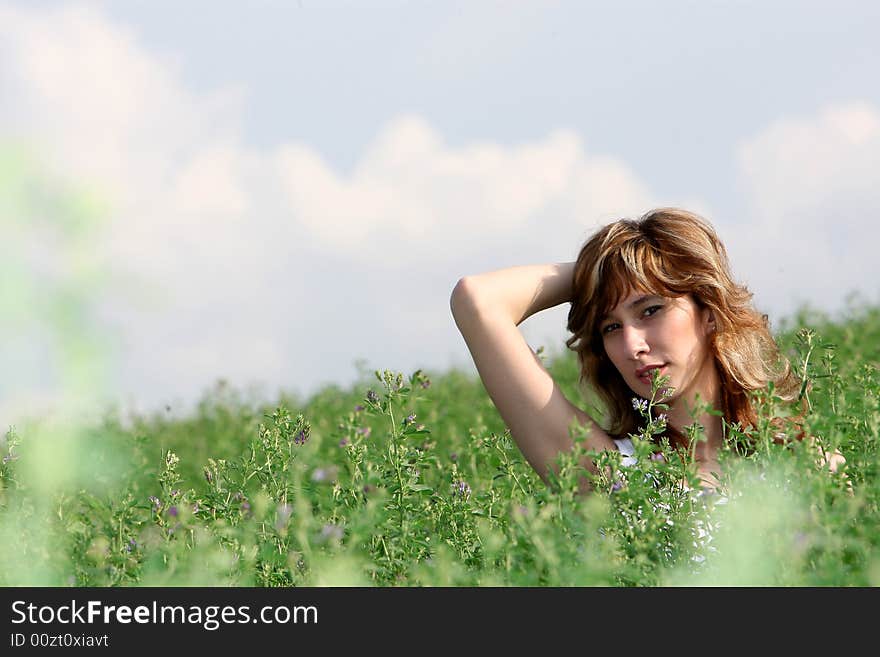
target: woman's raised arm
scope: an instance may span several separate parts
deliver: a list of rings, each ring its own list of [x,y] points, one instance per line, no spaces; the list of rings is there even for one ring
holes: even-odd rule
[[[613,441],[587,414],[566,398],[517,328],[525,319],[542,310],[570,301],[574,263],[519,266],[460,279],[452,292],[450,304],[454,319],[470,351],[484,386],[516,443],[530,464],[544,481],[548,481],[548,468],[552,467],[557,454],[573,447],[569,428],[574,422],[591,428],[584,445],[588,449],[616,449]],[[595,465],[589,460],[585,466],[595,473]]]

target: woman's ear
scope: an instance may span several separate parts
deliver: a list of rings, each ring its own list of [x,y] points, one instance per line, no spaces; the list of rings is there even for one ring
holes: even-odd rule
[[[704,308],[703,311],[705,313],[704,318],[704,325],[707,335],[715,332],[717,327],[716,324],[714,314],[710,308]]]

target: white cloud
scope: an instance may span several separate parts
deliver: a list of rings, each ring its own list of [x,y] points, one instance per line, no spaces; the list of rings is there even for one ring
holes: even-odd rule
[[[0,6],[0,42],[4,43],[0,77],[5,99],[14,98],[16,102],[4,102],[0,114],[4,130],[29,139],[43,152],[49,152],[65,174],[74,170],[79,181],[98,181],[106,192],[129,202],[148,202],[152,194],[167,185],[167,177],[181,159],[187,157],[198,144],[235,134],[242,97],[240,89],[228,88],[208,97],[197,97],[181,86],[173,60],[145,52],[130,29],[109,22],[96,10],[83,6],[41,11],[18,9]]]
[[[102,14],[85,6],[36,11],[0,6],[0,96],[8,100],[0,105],[0,141],[20,145],[37,164],[26,168],[25,198],[16,218],[30,226],[30,232],[14,231],[12,223],[0,228],[16,252],[33,254],[52,266],[50,276],[33,268],[34,258],[19,264],[28,268],[23,280],[32,284],[40,277],[44,293],[56,293],[73,279],[73,271],[88,259],[109,284],[79,291],[90,295],[94,314],[119,331],[123,352],[115,371],[118,392],[149,389],[156,370],[163,367],[171,386],[150,393],[150,400],[207,387],[216,376],[252,377],[267,369],[277,374],[281,348],[277,336],[250,335],[247,340],[233,333],[263,309],[253,290],[271,290],[285,254],[269,228],[279,219],[262,213],[264,158],[253,158],[240,144],[242,89],[231,87],[212,94],[194,94],[183,85],[173,60],[148,52],[128,28],[108,22]],[[82,213],[68,193],[60,206],[46,203],[56,196],[46,185],[72,190],[88,190],[110,209],[102,230],[80,228],[78,244],[64,227]],[[13,413],[49,395],[18,389],[4,393],[4,413]],[[217,328],[198,323],[221,304],[229,305]],[[75,339],[61,323],[54,332],[65,344]],[[284,286],[289,299],[297,300],[296,278]],[[172,335],[179,341],[168,349],[161,337]],[[45,321],[32,306],[30,321]],[[57,379],[57,366],[40,379]],[[113,339],[95,334],[93,341]],[[187,335],[174,333],[186,326]]]
[[[339,250],[366,261],[375,255],[380,247],[396,254],[398,262],[416,262],[427,256],[443,258],[443,244],[457,247],[458,254],[479,251],[502,235],[525,244],[539,240],[552,245],[563,254],[574,249],[570,240],[581,233],[590,217],[644,207],[649,198],[648,191],[624,163],[608,157],[589,157],[576,134],[560,130],[537,142],[514,146],[480,143],[458,148],[449,147],[427,122],[416,116],[403,116],[391,121],[372,143],[349,177],[338,175],[312,151],[296,144],[282,148],[277,158],[291,214],[307,227],[324,248]],[[537,227],[533,222],[542,215],[549,221]]]
[[[753,286],[764,306],[773,308],[777,316],[791,312],[802,301],[831,310],[841,309],[847,292],[857,290],[876,300],[876,243],[880,233],[877,221],[880,207],[880,111],[863,101],[825,107],[814,115],[781,120],[740,144],[736,152],[742,187],[748,203],[748,218],[732,244],[755,277]]]
[[[178,176],[174,184],[172,204],[180,209],[183,213],[196,215],[203,214],[231,215],[240,217],[246,215],[250,209],[248,194],[244,188],[243,174],[240,169],[241,153],[233,146],[208,147],[202,152],[197,153]]]
[[[103,289],[95,302],[97,315],[120,336],[107,341],[120,347],[113,392],[124,398],[138,397],[142,411],[179,397],[192,401],[220,376],[242,389],[252,381],[309,391],[319,382],[352,379],[354,359],[365,358],[375,367],[445,367],[450,352],[466,352],[449,314],[448,297],[457,276],[519,263],[569,259],[599,222],[657,205],[648,189],[624,161],[591,152],[575,132],[560,129],[530,143],[506,145],[485,142],[453,147],[419,115],[392,118],[367,148],[350,173],[340,173],[304,144],[288,143],[258,151],[242,145],[242,88],[232,87],[205,95],[186,89],[173,59],[148,52],[133,32],[90,9],[20,10],[0,7],[0,96],[16,100],[0,106],[4,137],[26,142],[55,175],[102,192],[112,207],[104,232],[94,232],[85,246],[118,285]],[[525,334],[564,336],[564,321],[559,311],[531,319]],[[0,422],[16,409],[21,396],[9,396],[0,410]]]
[[[877,147],[880,143],[880,113],[868,103],[854,102],[825,108],[814,116],[785,119],[775,122],[759,134],[742,143],[737,150],[737,159],[751,200],[753,211],[765,220],[802,211],[812,211],[846,195],[867,193],[880,198],[880,158]]]

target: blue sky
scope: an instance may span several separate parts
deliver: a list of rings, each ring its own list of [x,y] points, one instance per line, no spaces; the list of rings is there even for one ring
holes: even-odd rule
[[[107,365],[101,395],[145,411],[171,406],[181,413],[222,376],[238,389],[260,384],[266,397],[284,389],[306,394],[331,381],[345,386],[357,377],[356,359],[370,368],[442,370],[454,364],[475,371],[449,313],[448,296],[459,276],[519,264],[572,261],[584,239],[602,223],[663,204],[698,210],[714,224],[729,250],[735,275],[754,291],[757,305],[777,322],[802,302],[836,312],[851,289],[877,301],[875,250],[880,192],[880,49],[876,45],[879,6],[871,2],[301,2],[0,2],[0,143],[26,149],[38,180],[71,189],[87,189],[101,200],[103,221],[81,244],[62,246],[48,219],[30,205],[21,222],[0,222],[10,254],[19,254],[18,276],[38,287],[72,279],[64,267],[87,265],[110,283],[90,290],[86,312]],[[17,333],[0,352],[5,379],[0,390],[0,424],[65,392],[56,335],[64,329],[22,312]],[[532,318],[521,327],[530,345],[563,348],[566,305]]]

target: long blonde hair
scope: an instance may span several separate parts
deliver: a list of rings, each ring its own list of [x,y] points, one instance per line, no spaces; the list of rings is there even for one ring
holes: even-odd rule
[[[633,393],[607,355],[599,329],[599,321],[633,289],[673,297],[690,294],[699,308],[709,308],[714,315],[716,328],[709,338],[709,345],[719,373],[722,393],[720,410],[729,424],[739,423],[742,428],[755,427],[757,414],[749,392],[763,390],[772,381],[775,394],[786,400],[793,401],[798,391],[798,382],[787,359],[781,354],[769,330],[768,318],[752,308],[752,293],[731,279],[726,249],[709,223],[697,214],[676,208],[659,208],[648,212],[636,220],[624,219],[608,224],[589,238],[580,251],[574,269],[571,307],[566,328],[574,335],[566,341],[566,346],[577,353],[580,366],[580,384],[591,383],[608,410],[609,434],[623,437],[638,430],[641,419],[632,404]],[[681,438],[674,430],[669,436]]]

